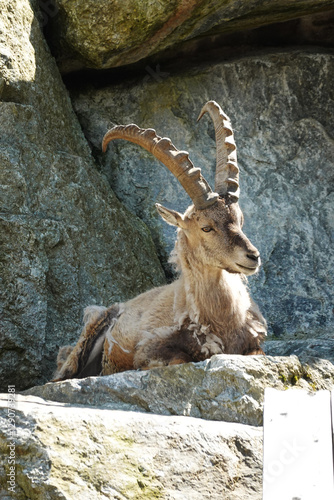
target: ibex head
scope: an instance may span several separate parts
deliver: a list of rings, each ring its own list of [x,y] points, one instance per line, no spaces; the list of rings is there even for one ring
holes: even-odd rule
[[[136,125],[116,126],[107,132],[103,139],[102,148],[105,153],[109,141],[116,139],[124,139],[137,144],[149,151],[158,159],[174,174],[194,203],[182,214],[156,204],[159,213],[166,222],[179,228],[182,237],[199,264],[214,268],[224,269],[230,272],[250,275],[255,273],[260,265],[259,252],[251,243],[242,231],[243,217],[238,201],[240,192],[239,185],[239,169],[237,163],[236,149],[233,132],[230,121],[216,102],[210,100],[204,106],[199,116],[198,121],[207,111],[211,117],[215,128],[217,155],[215,182],[215,192],[213,192],[206,180],[202,176],[200,168],[196,168],[190,160],[187,152],[177,150],[170,139],[158,137],[154,129],[141,129]]]

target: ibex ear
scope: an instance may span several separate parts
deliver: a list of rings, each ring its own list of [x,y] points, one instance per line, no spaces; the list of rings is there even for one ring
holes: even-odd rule
[[[183,217],[179,212],[169,209],[168,209],[157,203],[155,205],[160,215],[168,224],[182,228],[186,227],[185,226],[185,223]]]

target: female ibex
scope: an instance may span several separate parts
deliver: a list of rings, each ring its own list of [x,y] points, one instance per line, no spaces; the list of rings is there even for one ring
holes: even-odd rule
[[[105,134],[102,145],[105,153],[109,141],[116,139],[123,139],[136,143],[152,153],[158,159],[176,176],[194,203],[182,214],[156,204],[158,212],[166,222],[178,228],[176,245],[171,259],[178,267],[181,276],[171,284],[150,290],[125,303],[115,304],[108,308],[91,306],[85,310],[85,326],[76,346],[72,350],[67,346],[60,350],[55,380],[101,374],[105,375],[130,369],[147,369],[152,367],[204,360],[216,353],[243,354],[263,354],[260,344],[266,333],[266,323],[259,310],[248,294],[245,275],[252,275],[259,269],[260,263],[259,253],[242,231],[243,216],[238,204],[239,192],[239,169],[237,165],[236,148],[230,121],[215,101],[208,101],[202,109],[199,119],[208,111],[214,123],[216,137],[217,159],[214,193],[202,176],[199,168],[195,168],[186,152],[177,150],[168,138],[159,138],[153,129],[141,129],[135,125],[116,126]]]

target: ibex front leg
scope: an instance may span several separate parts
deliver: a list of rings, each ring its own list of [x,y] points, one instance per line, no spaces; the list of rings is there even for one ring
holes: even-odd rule
[[[223,353],[224,349],[222,342],[218,337],[208,332],[201,331],[197,325],[188,324],[178,328],[159,329],[155,334],[148,334],[146,338],[138,344],[134,358],[134,364],[136,368],[147,369],[154,367],[202,361],[210,357],[214,354],[219,354]]]

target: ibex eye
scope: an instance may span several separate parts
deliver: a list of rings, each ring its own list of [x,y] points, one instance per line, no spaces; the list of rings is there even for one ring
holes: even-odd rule
[[[207,232],[209,232],[213,230],[213,228],[208,226],[207,227],[203,227],[202,230],[202,231]]]

